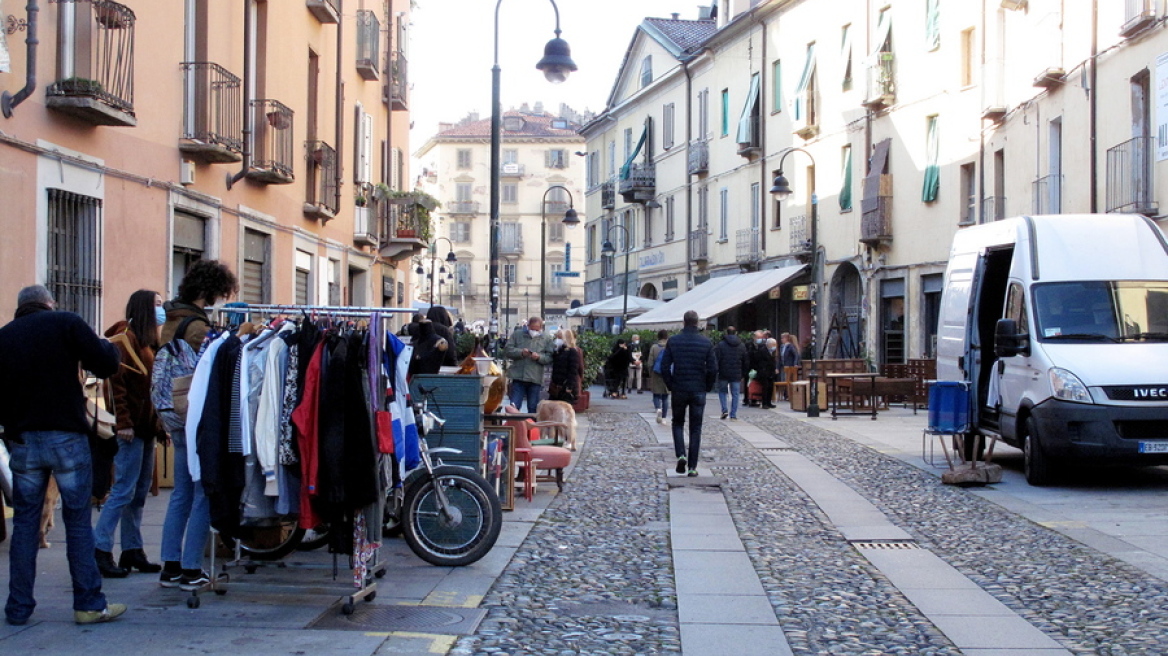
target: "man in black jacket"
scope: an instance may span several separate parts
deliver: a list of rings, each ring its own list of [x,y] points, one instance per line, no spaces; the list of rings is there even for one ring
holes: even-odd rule
[[[739,404],[738,397],[742,380],[748,370],[748,363],[746,347],[736,333],[735,326],[728,326],[721,341],[714,347],[718,365],[717,389],[721,408],[721,419],[737,420],[737,411]],[[730,407],[728,413],[727,404],[727,392],[730,396]]]
[[[698,331],[698,313],[690,309],[683,316],[683,330],[669,339],[664,350],[661,369],[665,384],[672,394],[672,432],[677,461],[676,472],[680,474],[688,472],[688,476],[697,476],[697,464],[700,452],[701,431],[707,392],[712,391],[718,372],[718,364],[711,341]],[[687,409],[689,422],[689,442],[687,459],[684,437]]]
[[[114,374],[121,363],[118,349],[100,338],[77,314],[54,311],[56,303],[47,288],[36,284],[20,291],[14,320],[0,329],[0,418],[11,457],[14,514],[10,559],[10,592],[5,609],[8,624],[25,625],[35,608],[34,589],[40,518],[50,475],[57,479],[67,539],[67,558],[72,578],[74,618],[78,624],[110,621],[126,611],[125,604],[107,604],[95,558],[95,543],[91,523],[92,463],[87,436],[92,429],[79,376],[79,366],[104,379]]]

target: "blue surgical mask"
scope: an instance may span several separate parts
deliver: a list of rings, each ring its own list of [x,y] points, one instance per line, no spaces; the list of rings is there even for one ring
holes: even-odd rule
[[[155,314],[156,324],[159,326],[163,325],[166,321],[166,313],[165,309],[161,306],[155,306]]]

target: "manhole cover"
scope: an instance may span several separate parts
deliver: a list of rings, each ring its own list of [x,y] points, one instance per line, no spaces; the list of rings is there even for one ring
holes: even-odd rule
[[[473,633],[486,614],[485,609],[418,606],[379,605],[358,603],[352,615],[344,615],[335,607],[328,610],[310,624],[308,628],[317,629],[368,631],[413,631],[455,635],[465,635]]]

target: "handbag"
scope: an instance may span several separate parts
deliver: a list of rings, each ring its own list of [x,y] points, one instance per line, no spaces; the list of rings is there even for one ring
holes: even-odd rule
[[[86,411],[88,420],[93,429],[94,434],[101,439],[111,439],[116,433],[116,416],[111,412],[112,404],[108,400],[105,391],[105,381],[88,375],[84,380],[84,388],[86,399]]]

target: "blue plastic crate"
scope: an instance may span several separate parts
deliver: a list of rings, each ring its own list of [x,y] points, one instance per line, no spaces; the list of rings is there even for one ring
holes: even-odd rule
[[[938,381],[929,388],[928,415],[928,430],[933,433],[954,434],[968,432],[970,427],[970,394],[968,384],[964,382],[952,381]]]

